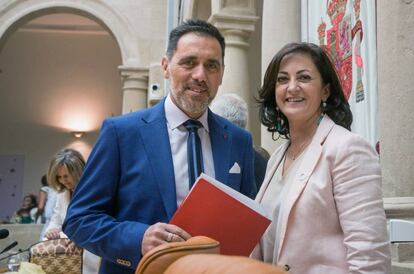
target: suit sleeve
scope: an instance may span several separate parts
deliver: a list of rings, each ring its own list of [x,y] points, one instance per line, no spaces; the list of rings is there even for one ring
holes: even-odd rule
[[[359,136],[352,135],[341,147],[337,155],[332,172],[334,188],[333,190],[340,223],[344,234],[344,243],[347,249],[347,260],[349,267],[349,273],[390,273],[390,254],[389,245],[386,228],[386,219],[383,206],[382,193],[381,175],[379,159],[376,153],[370,145]]]
[[[120,221],[117,217],[117,195],[120,178],[121,168],[121,161],[118,137],[115,127],[112,121],[106,120],[102,127],[101,133],[84,169],[81,179],[75,190],[73,197],[69,206],[63,229],[70,239],[80,246],[102,257],[107,260],[133,269],[136,267],[141,255],[141,244],[144,232],[148,228],[147,224],[131,221]]]

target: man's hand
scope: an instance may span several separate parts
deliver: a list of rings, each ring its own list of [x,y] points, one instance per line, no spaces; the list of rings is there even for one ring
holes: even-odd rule
[[[141,247],[141,252],[144,256],[148,251],[157,246],[164,243],[169,242],[179,242],[188,240],[192,236],[177,226],[171,224],[161,223],[156,223],[148,228],[144,234]]]

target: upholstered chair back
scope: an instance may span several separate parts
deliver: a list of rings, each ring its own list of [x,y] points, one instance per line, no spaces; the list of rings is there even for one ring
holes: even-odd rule
[[[157,274],[164,273],[168,266],[180,258],[186,256],[190,254],[200,254],[204,253],[209,254],[219,254],[219,242],[213,239],[207,237],[201,236],[195,236],[184,242],[175,242],[163,244],[155,248],[150,251],[141,259],[139,264],[136,270],[135,274]]]
[[[282,274],[287,273],[279,267],[274,266],[270,264],[261,262],[250,258],[238,256],[231,256],[212,254],[195,254],[183,257],[177,260],[168,267],[164,274],[206,274],[204,273],[213,274]]]

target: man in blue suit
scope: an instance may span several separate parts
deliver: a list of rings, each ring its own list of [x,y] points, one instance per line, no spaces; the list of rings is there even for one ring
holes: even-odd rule
[[[102,257],[100,273],[111,274],[133,273],[141,257],[151,249],[165,242],[186,240],[191,236],[181,228],[167,223],[189,191],[189,180],[187,158],[187,130],[182,124],[190,119],[196,120],[203,126],[197,130],[201,143],[204,172],[209,175],[250,197],[254,197],[256,192],[254,177],[252,140],[250,134],[208,110],[208,105],[214,98],[221,83],[224,70],[224,39],[215,27],[205,21],[191,20],[174,29],[170,34],[166,56],[161,60],[165,78],[170,80],[170,93],[165,99],[152,108],[110,119],[104,121],[99,138],[89,158],[83,174],[70,203],[63,229],[70,239],[80,246]]]

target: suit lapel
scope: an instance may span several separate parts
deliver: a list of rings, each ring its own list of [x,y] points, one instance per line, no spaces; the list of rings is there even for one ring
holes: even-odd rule
[[[286,150],[289,145],[289,142],[285,142],[277,148],[277,149],[274,153],[274,157],[276,158],[272,159],[271,167],[270,169],[266,171],[266,174],[261,187],[255,199],[257,201],[261,202],[266,191],[268,187],[271,182],[274,175],[279,165],[282,164],[281,162]]]
[[[215,118],[215,114],[214,114],[209,110],[208,117],[211,144],[215,171],[215,176],[217,180],[223,183],[227,183],[229,174],[230,154],[232,142],[232,136],[231,131],[227,130],[226,125],[222,124]]]
[[[142,120],[146,123],[140,129],[140,134],[143,140],[144,147],[147,154],[150,165],[161,195],[166,213],[169,220],[176,210],[176,193],[174,171],[170,145],[167,128],[164,107],[164,102],[162,102],[157,105],[149,115]]]
[[[320,124],[308,148],[303,156],[303,159],[300,165],[297,173],[294,177],[291,187],[288,194],[286,198],[285,204],[282,209],[283,213],[281,223],[281,234],[280,236],[281,242],[279,245],[278,255],[278,259],[279,259],[283,245],[287,228],[289,217],[291,213],[292,209],[299,198],[304,189],[308,182],[321,156],[324,142],[329,133],[332,129],[335,124],[326,114]]]

